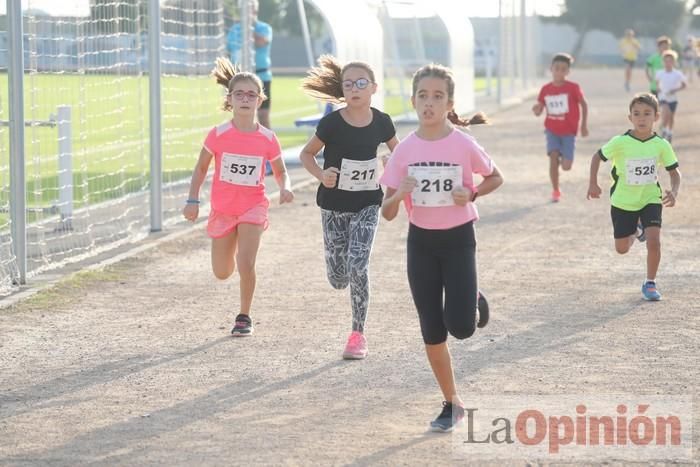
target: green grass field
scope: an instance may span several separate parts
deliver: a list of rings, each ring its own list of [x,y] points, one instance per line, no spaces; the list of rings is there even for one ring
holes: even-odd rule
[[[149,166],[148,78],[135,76],[43,74],[25,75],[25,119],[47,120],[60,104],[71,106],[72,152],[75,207],[118,197],[147,187]],[[163,76],[162,80],[163,136],[163,165],[165,182],[189,177],[208,129],[231,116],[220,108],[223,101],[222,90],[210,77]],[[58,197],[57,157],[58,145],[56,128],[32,127],[25,129],[27,193],[28,207],[50,206]],[[318,113],[322,107],[300,91],[301,77],[278,76],[274,79],[271,121],[283,146],[287,148],[303,144],[313,130],[308,127],[293,131],[294,119]],[[404,107],[397,93],[399,82],[387,80],[386,87],[394,91],[385,100],[385,111],[393,115],[402,114]],[[8,167],[9,135],[6,127],[0,127],[0,167]],[[0,119],[8,119],[7,74],[0,77]],[[0,204],[6,205],[8,201],[8,178],[3,176]],[[481,79],[476,88],[484,87]]]

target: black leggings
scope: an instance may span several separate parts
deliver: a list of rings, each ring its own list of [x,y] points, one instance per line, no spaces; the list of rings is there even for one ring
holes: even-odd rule
[[[448,332],[459,340],[470,337],[475,332],[478,285],[477,280],[475,253],[476,243],[473,221],[447,230],[428,230],[410,224],[407,245],[407,269],[410,288],[419,317],[422,335],[425,343],[431,345],[439,344],[446,341]]]

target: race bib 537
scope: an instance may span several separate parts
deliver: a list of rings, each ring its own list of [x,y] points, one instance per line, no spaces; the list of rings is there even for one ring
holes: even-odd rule
[[[249,186],[256,186],[260,184],[260,178],[262,167],[263,159],[258,156],[241,155],[228,153],[223,153],[222,158],[220,176],[220,180],[224,182],[236,185]]]

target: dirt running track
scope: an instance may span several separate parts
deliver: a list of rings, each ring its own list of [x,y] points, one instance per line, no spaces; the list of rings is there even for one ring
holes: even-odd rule
[[[0,465],[455,465],[451,436],[426,433],[427,423],[437,414],[441,398],[426,359],[405,275],[406,216],[389,223],[382,221],[374,249],[371,274],[373,292],[367,331],[370,353],[366,361],[346,362],[339,358],[350,327],[348,292],[332,290],[325,279],[319,214],[311,188],[298,191],[294,205],[271,209],[271,227],[265,235],[258,263],[258,290],[254,304],[255,336],[236,340],[228,335],[238,299],[238,281],[216,282],[210,270],[209,243],[201,223],[186,235],[100,271],[84,275],[0,312]],[[496,114],[492,126],[472,130],[504,172],[506,182],[500,191],[477,201],[483,219],[477,225],[480,283],[490,299],[493,321],[465,342],[450,341],[461,393],[467,403],[478,405],[480,395],[607,394],[611,393],[688,395],[695,398],[693,463],[697,464],[700,428],[698,410],[700,299],[700,84],[681,94],[675,143],[684,178],[678,207],[664,211],[663,258],[658,282],[665,299],[658,303],[642,302],[639,289],[644,276],[644,249],[637,245],[625,258],[614,254],[607,199],[585,201],[590,156],[610,137],[627,129],[626,108],[630,95],[622,93],[621,70],[573,72],[590,99],[590,138],[579,139],[574,169],[563,176],[563,202],[550,205],[542,122],[531,115],[529,102]],[[600,179],[605,188],[610,165],[604,164]],[[644,88],[637,70],[637,89]]]

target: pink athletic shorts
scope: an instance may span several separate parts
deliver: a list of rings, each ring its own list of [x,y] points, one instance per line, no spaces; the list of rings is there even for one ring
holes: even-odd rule
[[[268,219],[268,202],[256,205],[241,215],[237,216],[221,213],[212,209],[208,218],[207,233],[212,238],[221,238],[226,236],[235,231],[238,225],[242,223],[258,225],[263,225],[264,229],[267,229],[269,224]]]

